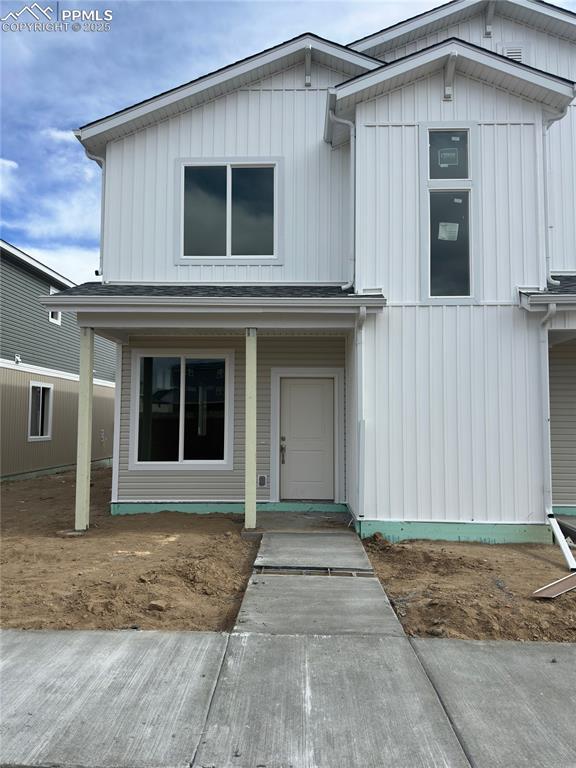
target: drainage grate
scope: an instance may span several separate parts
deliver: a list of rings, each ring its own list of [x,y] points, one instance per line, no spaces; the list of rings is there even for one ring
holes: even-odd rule
[[[286,575],[300,575],[307,576],[311,575],[318,576],[334,576],[357,577],[374,577],[374,572],[372,569],[360,570],[341,568],[331,568],[325,567],[311,568],[307,568],[280,566],[258,566],[253,569],[253,575],[263,574]]]

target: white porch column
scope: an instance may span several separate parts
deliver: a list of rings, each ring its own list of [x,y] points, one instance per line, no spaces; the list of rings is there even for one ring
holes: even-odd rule
[[[257,328],[246,328],[245,364],[245,520],[244,525],[246,529],[256,529],[256,473],[257,469],[256,460],[257,437]]]
[[[77,445],[76,489],[75,512],[75,530],[79,531],[88,529],[89,523],[92,426],[93,390],[94,340],[93,328],[80,328],[80,358],[79,381],[78,410]]]

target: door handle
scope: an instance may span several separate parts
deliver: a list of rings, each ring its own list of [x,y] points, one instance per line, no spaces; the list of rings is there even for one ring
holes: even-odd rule
[[[281,464],[284,465],[285,463],[286,450],[286,446],[285,443],[281,442],[280,445],[280,452]]]

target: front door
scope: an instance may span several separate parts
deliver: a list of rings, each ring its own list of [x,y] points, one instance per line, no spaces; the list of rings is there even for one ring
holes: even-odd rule
[[[334,500],[334,381],[330,378],[282,378],[280,390],[280,491],[282,499],[297,500]]]

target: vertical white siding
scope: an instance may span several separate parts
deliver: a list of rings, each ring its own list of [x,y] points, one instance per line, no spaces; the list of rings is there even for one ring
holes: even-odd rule
[[[428,236],[422,229],[425,213],[421,208],[422,179],[419,164],[419,123],[438,121],[459,121],[478,124],[478,130],[471,138],[469,152],[477,160],[473,184],[471,212],[473,270],[479,279],[475,295],[479,301],[514,301],[516,286],[539,286],[544,255],[544,223],[541,187],[540,108],[534,104],[498,89],[461,76],[456,77],[454,102],[442,101],[442,74],[437,74],[360,105],[357,111],[358,152],[357,183],[357,274],[360,287],[382,287],[391,304],[420,301],[421,239]]]
[[[381,519],[440,521],[543,522],[542,426],[540,400],[538,319],[513,306],[408,306],[389,308],[366,324],[367,363],[365,396],[370,425],[366,445],[366,516]]]
[[[326,89],[347,77],[315,64],[312,73],[313,88],[304,88],[304,67],[299,65],[244,89],[222,97],[110,144],[107,151],[106,216],[104,239],[104,275],[106,281],[213,282],[346,282],[349,278],[349,255],[346,251],[347,237],[348,147],[334,150],[323,141]],[[242,265],[223,265],[214,260],[214,265],[176,264],[179,248],[176,190],[176,159],[194,158],[283,157],[281,220],[283,232],[282,264]]]
[[[502,43],[517,43],[525,46],[525,62],[531,66],[576,81],[576,43],[523,24],[497,13],[494,18],[491,37],[484,37],[484,16],[480,14],[471,19],[424,36],[408,44],[377,54],[387,61],[391,61],[451,37],[457,37],[498,53]],[[549,133],[549,222],[551,226],[551,253],[553,270],[576,272],[576,102],[574,102],[565,118],[551,126]]]

